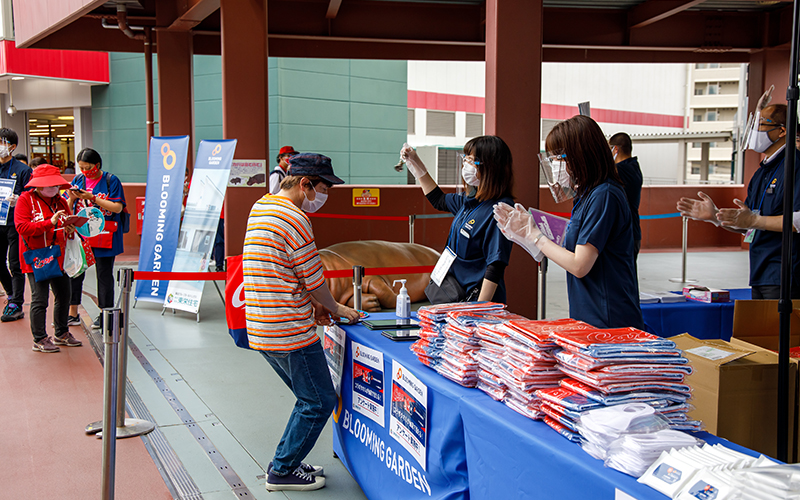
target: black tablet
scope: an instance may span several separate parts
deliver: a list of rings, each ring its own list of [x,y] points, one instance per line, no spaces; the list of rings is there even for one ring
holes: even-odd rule
[[[419,328],[419,323],[416,319],[406,318],[404,319],[397,318],[393,319],[379,319],[363,320],[361,324],[372,330],[403,329],[415,329]]]
[[[411,341],[419,339],[418,332],[419,334],[419,329],[407,329],[403,330],[387,330],[381,331],[382,335],[394,341]]]

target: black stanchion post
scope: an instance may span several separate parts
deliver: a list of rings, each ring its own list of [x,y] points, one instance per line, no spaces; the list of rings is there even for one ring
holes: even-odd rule
[[[787,90],[787,112],[785,158],[784,163],[784,192],[781,265],[781,284],[779,306],[779,356],[777,458],[785,463],[788,459],[789,413],[789,364],[790,324],[792,312],[791,290],[792,286],[792,250],[793,234],[792,219],[794,200],[793,194],[795,167],[795,140],[797,132],[797,107],[799,94],[798,85],[798,46],[800,14],[800,0],[795,0],[793,6],[792,42],[790,56],[789,84]]]
[[[117,380],[116,375],[121,311],[117,308],[102,310],[102,331],[105,348],[104,369],[104,415],[102,427],[104,432],[102,460],[102,500],[112,500],[114,496],[116,437],[116,416]]]
[[[547,274],[548,260],[545,256],[538,266],[538,292],[537,306],[538,311],[537,318],[540,320],[546,318],[546,280]]]

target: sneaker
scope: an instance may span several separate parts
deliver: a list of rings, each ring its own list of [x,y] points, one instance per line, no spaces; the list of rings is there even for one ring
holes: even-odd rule
[[[302,467],[298,467],[292,472],[284,476],[277,476],[270,470],[265,487],[269,491],[289,490],[298,491],[304,491],[320,489],[325,485],[325,476],[313,476],[303,471]]]
[[[319,476],[324,475],[324,470],[323,466],[316,466],[308,464],[301,462],[300,468],[306,473],[312,476]],[[268,465],[267,473],[271,472],[273,462],[271,460]]]
[[[5,307],[0,321],[5,322],[9,322],[18,320],[24,318],[24,313],[21,306],[13,303],[7,303],[6,307]]]
[[[101,329],[101,318],[99,315],[93,322],[91,326],[92,330],[97,330]]]
[[[75,315],[77,316],[68,316],[67,326],[77,326],[81,325],[81,320],[79,315]]]
[[[53,344],[49,336],[38,342],[34,342],[31,350],[46,353],[50,353],[59,352],[60,348]]]
[[[82,345],[82,342],[78,340],[68,331],[63,337],[55,336],[53,338],[53,344],[57,345],[61,345],[69,347],[77,347]]]

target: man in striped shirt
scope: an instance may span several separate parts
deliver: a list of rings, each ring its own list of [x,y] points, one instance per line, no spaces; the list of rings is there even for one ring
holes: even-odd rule
[[[315,212],[325,203],[330,186],[345,182],[333,174],[330,158],[319,154],[303,153],[292,157],[287,177],[282,180],[280,191],[275,195],[267,194],[254,204],[249,215],[244,245],[243,262],[247,329],[250,347],[260,352],[295,395],[297,400],[273,460],[268,467],[267,490],[315,490],[325,485],[322,468],[301,462],[313,447],[337,402],[337,398],[316,328],[316,324],[331,324],[331,315],[355,322],[359,318],[356,310],[335,302],[324,280],[322,263],[318,254],[310,221],[304,212]]]

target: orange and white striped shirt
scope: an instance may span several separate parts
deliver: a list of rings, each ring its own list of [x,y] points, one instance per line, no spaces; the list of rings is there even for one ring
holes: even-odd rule
[[[301,349],[318,341],[309,292],[318,288],[324,284],[323,267],[316,246],[311,223],[306,214],[292,203],[288,198],[267,194],[254,204],[249,215],[244,244],[243,265],[246,319],[248,338],[250,347],[257,350],[272,351],[291,351]]]

